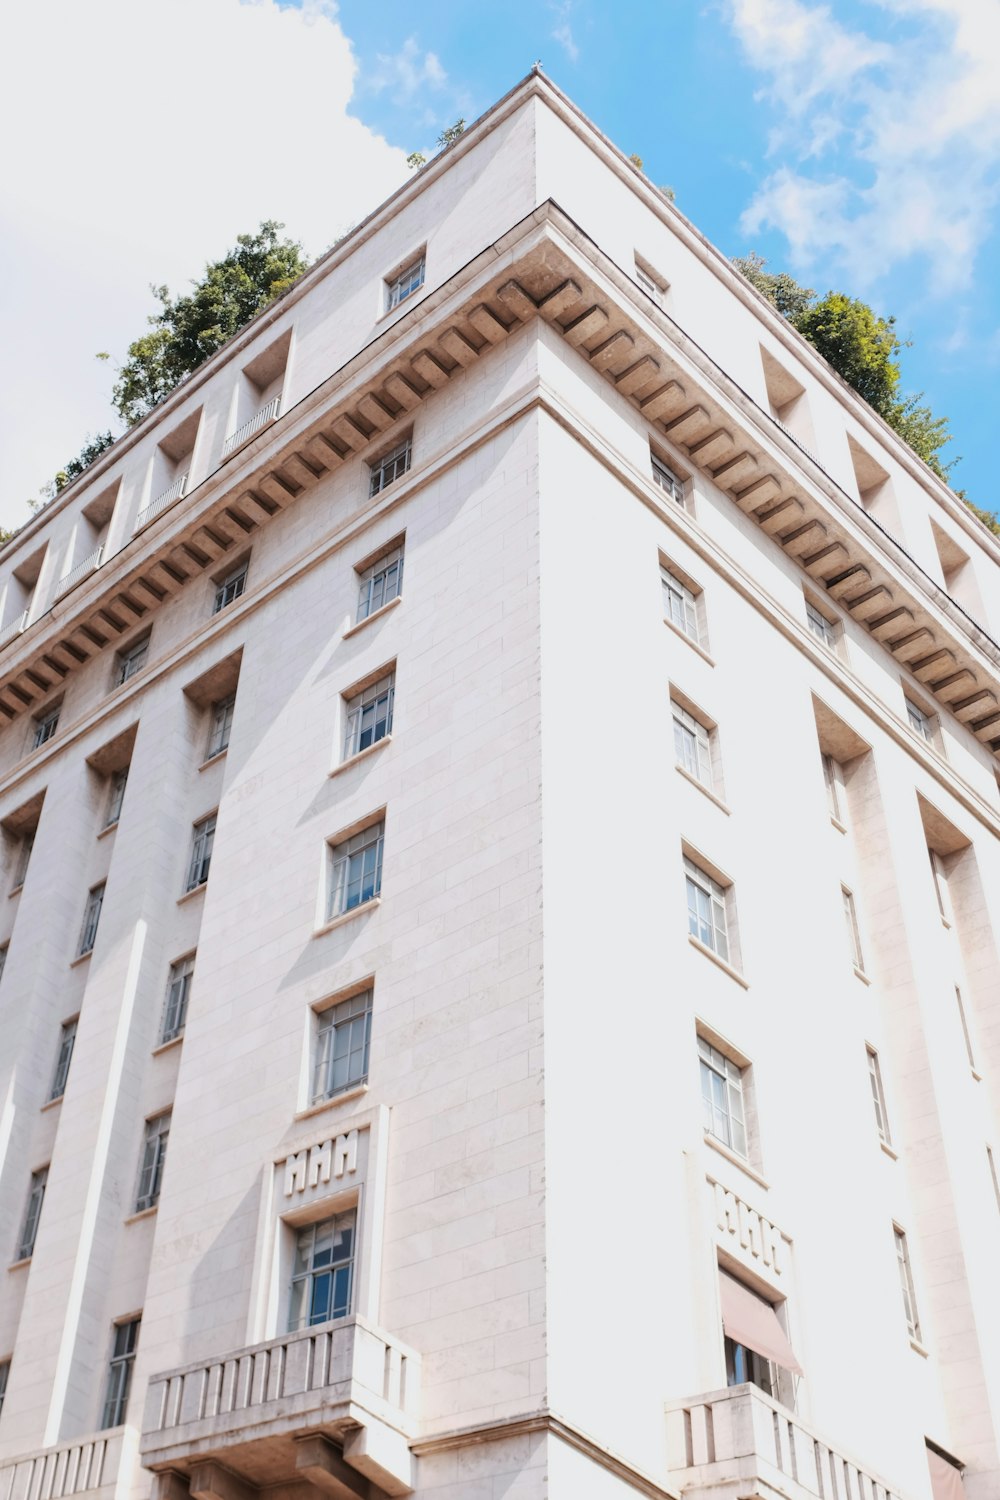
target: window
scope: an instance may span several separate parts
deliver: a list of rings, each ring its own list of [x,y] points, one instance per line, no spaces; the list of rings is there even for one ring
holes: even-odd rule
[[[709,788],[713,786],[713,772],[710,745],[710,730],[676,701],[671,700],[675,754],[677,764],[697,780]]]
[[[3,1406],[9,1377],[10,1367],[10,1359],[0,1361],[0,1414],[2,1414]]]
[[[683,505],[685,499],[683,482],[663,460],[655,452],[651,452],[651,465],[653,481],[674,500]]]
[[[212,613],[216,614],[240,597],[245,591],[248,569],[248,560],[244,560],[217,583]]]
[[[919,1342],[921,1338],[920,1325],[917,1311],[914,1286],[908,1250],[906,1233],[895,1224],[893,1228],[898,1267],[908,1333],[912,1339]]]
[[[81,957],[91,952],[95,942],[104,898],[105,886],[103,882],[89,890],[88,897],[82,924],[77,956]]]
[[[948,879],[944,861],[936,851],[929,849],[928,851],[938,909],[942,920],[947,925],[951,925],[952,918],[948,886]]]
[[[842,887],[842,894],[843,906],[852,962],[856,970],[864,973],[864,962],[853,895],[846,887]]]
[[[9,942],[0,946],[0,979],[2,977],[7,959],[9,947]]]
[[[119,821],[128,777],[128,766],[113,773],[110,779],[108,804],[104,827],[109,829]]]
[[[925,711],[908,697],[904,698],[909,723],[916,733],[929,744],[934,744],[934,719]]]
[[[706,1131],[742,1157],[748,1156],[743,1083],[745,1071],[702,1036],[698,1036],[698,1044],[703,1110],[703,1124]]]
[[[839,824],[843,826],[844,820],[842,801],[842,774],[840,766],[833,756],[827,753],[822,753],[822,763],[828,808],[831,818]]]
[[[331,846],[330,886],[327,921],[380,895],[384,834],[384,823],[379,821],[338,844]]]
[[[426,263],[425,254],[421,255],[407,265],[394,277],[386,280],[385,311],[390,311],[418,290],[424,284]]]
[[[395,671],[392,671],[346,701],[346,726],[342,758],[346,760],[377,743],[391,733],[393,716]]]
[[[23,836],[18,844],[12,892],[20,889],[25,879],[35,839],[34,831]]]
[[[400,596],[403,572],[403,547],[401,543],[380,557],[361,573],[358,606],[356,619],[359,623],[396,598]]]
[[[729,961],[729,945],[727,927],[727,893],[723,887],[690,859],[684,857],[687,895],[689,933],[725,961]]]
[[[35,718],[32,739],[32,749],[37,748],[44,744],[54,736],[58,725],[61,705],[57,705]]]
[[[837,628],[812,602],[807,599],[806,604],[807,623],[811,632],[830,650],[835,650],[837,638]]]
[[[208,878],[215,836],[217,817],[213,814],[194,824],[192,849],[186,886],[186,891],[192,891],[206,882]]]
[[[877,1128],[880,1140],[883,1144],[890,1146],[891,1142],[886,1105],[878,1055],[871,1046],[866,1048],[870,1082]]]
[[[346,1316],[350,1313],[356,1228],[356,1210],[352,1209],[298,1230],[291,1286],[288,1331],[292,1332]]]
[[[226,750],[229,746],[235,703],[235,694],[231,694],[212,704],[209,735],[205,759],[210,759]]]
[[[781,1318],[784,1314],[784,1303],[777,1305],[719,1267],[719,1285],[724,1337],[727,1384],[731,1386],[747,1383],[755,1384],[771,1397],[790,1407],[794,1407],[794,1384],[791,1377],[802,1372]]]
[[[109,1364],[107,1389],[100,1426],[103,1430],[124,1424],[127,1407],[133,1367],[141,1318],[136,1318],[114,1325],[112,1352]]]
[[[674,573],[661,565],[662,594],[665,618],[684,634],[697,644],[701,643],[701,632],[699,618],[698,597],[693,590]]]
[[[64,1023],[61,1028],[60,1041],[55,1070],[49,1096],[51,1101],[62,1097],[65,1091],[79,1021],[75,1018]]]
[[[148,654],[150,639],[148,634],[117,654],[116,660],[115,677],[115,685],[122,685],[139,672],[145,665]]]
[[[18,1242],[15,1259],[20,1260],[31,1258],[33,1252],[47,1183],[48,1165],[32,1173],[26,1210]]]
[[[154,1206],[159,1198],[172,1113],[168,1111],[146,1121],[135,1211],[139,1212]]]
[[[976,1062],[971,1032],[960,988],[956,984],[955,989],[955,996],[967,1055],[971,1070],[978,1080],[980,1076]]]
[[[367,1081],[372,1008],[372,993],[370,989],[335,1004],[318,1014],[312,1102],[316,1103]]]
[[[1000,1210],[1000,1182],[992,1149],[988,1144],[986,1148],[987,1160],[997,1205],[998,1210]]]
[[[169,973],[160,1040],[163,1044],[181,1035],[185,1027],[190,988],[194,970],[195,955],[191,954],[171,965]]]
[[[370,466],[370,476],[369,495],[374,496],[408,471],[411,464],[411,440],[409,436],[386,453],[376,462]]]
[[[636,267],[636,280],[645,293],[660,306],[662,296],[662,291],[660,287],[650,274],[637,262]]]

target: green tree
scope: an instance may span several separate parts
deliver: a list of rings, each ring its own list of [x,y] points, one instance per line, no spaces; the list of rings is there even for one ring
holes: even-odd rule
[[[407,156],[406,163],[408,169],[413,170],[419,169],[425,165],[427,160],[426,156],[419,151],[414,151]]]
[[[465,122],[464,117],[460,117],[454,124],[444,129],[437,138],[437,144],[443,150],[456,142],[465,131]]]
[[[644,165],[644,160],[638,153],[631,153],[627,158],[638,171],[643,171]]]
[[[784,316],[794,323],[797,316],[804,312],[815,298],[814,290],[800,285],[787,273],[772,273],[765,270],[766,260],[752,251],[746,257],[734,258],[733,263],[736,269]]]
[[[64,468],[57,472],[52,482],[52,493],[58,493],[69,483],[83,473],[97,457],[115,442],[114,436],[110,430],[96,435],[89,435],[79,455],[68,461]]]
[[[172,299],[166,286],[151,288],[162,307],[148,319],[151,330],[131,344],[112,391],[113,406],[129,426],[143,417],[184,378],[203,363],[254,316],[293,284],[308,266],[301,244],[278,237],[284,226],[274,221],[263,221],[255,235],[238,235],[236,246],[220,261],[208,264],[202,280],[192,283],[193,291]]]

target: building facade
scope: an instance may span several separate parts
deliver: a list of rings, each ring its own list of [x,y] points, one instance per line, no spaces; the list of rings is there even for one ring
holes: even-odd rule
[[[95,463],[0,552],[0,814],[8,895],[0,912],[0,1217],[9,1261],[0,1284],[0,1500],[377,1497],[778,1497],[788,1500],[983,1500],[1000,1492],[1000,1121],[1000,783],[1000,548],[969,512],[551,83],[535,71]]]

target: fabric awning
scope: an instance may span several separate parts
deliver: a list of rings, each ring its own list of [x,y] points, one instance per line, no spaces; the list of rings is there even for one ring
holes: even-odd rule
[[[960,1470],[936,1451],[928,1447],[927,1456],[930,1473],[933,1500],[966,1500],[964,1487]]]
[[[720,1287],[723,1323],[726,1335],[735,1342],[751,1349],[766,1358],[797,1374],[803,1373],[788,1339],[779,1322],[773,1306],[720,1268]],[[950,1493],[947,1500],[956,1500]]]

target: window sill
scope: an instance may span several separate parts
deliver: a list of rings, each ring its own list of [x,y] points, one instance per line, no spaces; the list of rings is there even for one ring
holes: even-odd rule
[[[45,1112],[50,1110],[61,1104],[65,1094],[61,1094],[46,1101],[40,1108],[40,1112]]]
[[[381,903],[381,897],[377,896],[357,906],[330,919],[314,930],[312,936],[316,938],[322,936],[367,912],[379,907]]]
[[[910,1348],[921,1357],[925,1359],[929,1358],[929,1350],[919,1341],[911,1337],[909,1340]]]
[[[727,816],[731,815],[731,811],[722,799],[709,787],[701,781],[680,764],[676,762],[675,767],[677,772],[713,802]]]
[[[745,989],[749,989],[749,983],[739,971],[727,961],[723,959],[699,939],[689,932],[688,939],[690,944],[698,951],[710,959],[741,986]]]
[[[28,1266],[31,1264],[32,1256],[20,1258],[9,1264],[8,1271],[15,1271]]]
[[[358,762],[367,758],[386,745],[392,742],[392,734],[390,733],[373,744],[354,754],[340,763],[328,772],[329,777],[334,777],[354,766]]]
[[[715,660],[701,644],[682,630],[669,618],[663,616],[663,623],[677,636],[706,661],[708,665],[715,667]]]
[[[853,966],[853,971],[856,977],[867,986],[871,985],[872,981],[865,971],[856,965]]]
[[[10,899],[20,895],[23,889],[23,882],[10,889],[8,895],[8,899]]]
[[[135,1212],[125,1218],[123,1222],[126,1226],[149,1218],[155,1215],[158,1211],[158,1204],[153,1204],[146,1208]]]
[[[342,638],[346,640],[362,630],[372,622],[381,618],[402,603],[402,595],[397,596],[362,620],[356,622],[344,631]]]
[[[228,752],[228,745],[216,752],[203,761],[199,766],[199,771],[203,771],[211,767],[221,760],[225,758]]]
[[[769,1190],[769,1182],[758,1172],[752,1167],[748,1161],[730,1148],[706,1129],[703,1137],[705,1144],[714,1150],[742,1171],[765,1190]]]
[[[207,885],[207,879],[184,893],[178,898],[176,904],[181,905],[204,893]]]
[[[879,1140],[880,1148],[887,1157],[894,1161],[899,1161],[898,1153],[890,1144],[883,1140]]]
[[[78,955],[69,963],[69,968],[74,968],[82,964],[87,961],[92,957],[93,949],[91,949],[86,952]]]
[[[846,825],[832,814],[830,818],[831,825],[839,832],[846,835],[847,831]]]
[[[117,818],[116,820],[103,826],[98,832],[96,836],[98,840],[102,839],[117,830],[119,821]]]
[[[293,1118],[296,1122],[316,1115],[345,1103],[355,1101],[367,1094],[369,1086],[367,1081],[361,1084],[354,1086],[295,1113]]]
[[[158,1056],[178,1047],[183,1041],[185,1032],[181,1031],[180,1033],[166,1041],[159,1044],[151,1050],[151,1056]]]
[[[982,1082],[983,1076],[975,1067],[970,1068],[971,1076],[977,1083]]]

